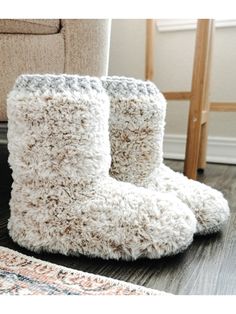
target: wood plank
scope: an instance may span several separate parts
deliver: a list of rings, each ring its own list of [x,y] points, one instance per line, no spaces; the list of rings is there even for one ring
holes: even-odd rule
[[[207,144],[208,140],[208,114],[210,107],[210,102],[209,97],[210,93],[211,71],[212,63],[213,43],[215,26],[214,28],[214,20],[209,20],[209,24],[207,33],[208,37],[206,57],[205,64],[205,78],[203,93],[203,100],[202,106],[204,110],[203,112],[206,112],[205,117],[202,117],[202,119],[205,118],[205,122],[201,124],[200,142],[199,146],[198,157],[197,169],[199,169],[204,170],[206,166]]]
[[[163,94],[167,100],[190,100],[191,98],[191,92],[187,91],[172,91],[174,92],[166,91],[168,92],[163,92]]]
[[[201,19],[198,20],[196,36],[195,50],[193,71],[192,82],[190,107],[189,112],[188,125],[187,138],[185,160],[184,172],[188,177],[192,179],[196,179],[198,162],[198,155],[200,147],[201,133],[201,113],[203,109],[206,109],[205,105],[208,101],[209,72],[208,69],[209,63],[209,59],[208,55],[210,51],[209,46],[211,43],[210,39],[211,35],[212,24],[212,20]],[[205,134],[205,138],[207,137]]]
[[[155,20],[151,19],[147,19],[146,22],[146,56],[145,75],[145,79],[148,80],[153,80],[154,72],[154,48],[155,28]]]
[[[235,112],[236,110],[236,102],[211,102],[210,106],[210,110],[212,111],[219,112]]]

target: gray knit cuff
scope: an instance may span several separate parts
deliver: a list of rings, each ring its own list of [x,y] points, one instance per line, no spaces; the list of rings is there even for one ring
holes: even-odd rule
[[[123,97],[138,96],[136,97],[145,96],[153,96],[155,97],[160,96],[160,92],[156,86],[152,82],[148,81],[144,81],[132,78],[125,77],[111,76],[105,76],[101,78],[101,79],[103,86],[106,90],[110,97]]]
[[[55,92],[62,93],[66,91],[74,91],[82,93],[84,92],[87,93],[92,91],[100,93],[100,92],[104,92],[101,82],[97,77],[84,76],[74,75],[70,75],[62,74],[58,75],[46,74],[45,75],[35,74],[31,75],[27,74],[23,74],[18,77],[13,88],[18,91],[24,90],[23,91],[31,92],[33,93],[37,91],[42,93],[47,92]]]

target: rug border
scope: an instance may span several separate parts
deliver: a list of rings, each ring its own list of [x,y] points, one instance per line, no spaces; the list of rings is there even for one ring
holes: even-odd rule
[[[83,271],[67,267],[49,262],[30,256],[27,255],[6,247],[2,246],[0,246],[0,250],[7,251],[5,252],[13,253],[19,256],[24,258],[25,257],[29,259],[30,261],[35,262],[40,262],[45,264],[49,266],[51,266],[67,271],[75,272],[76,273],[82,275],[84,274],[92,278],[96,278],[109,280],[112,283],[119,285],[124,288],[127,288],[127,286],[131,288],[133,287],[135,289],[141,292],[148,292],[153,293],[152,296],[174,296],[173,294],[163,291],[145,287],[140,285],[138,285],[128,282],[122,281],[124,280],[115,279],[103,275],[99,275],[90,273]]]

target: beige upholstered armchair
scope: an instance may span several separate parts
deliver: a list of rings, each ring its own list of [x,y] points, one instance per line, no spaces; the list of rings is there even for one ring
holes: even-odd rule
[[[6,121],[6,98],[9,91],[12,87],[17,76],[23,73],[62,73],[100,76],[107,74],[109,47],[109,39],[110,33],[109,20],[88,20],[84,19],[78,20],[34,19],[24,19],[18,20],[0,19],[0,121]]]

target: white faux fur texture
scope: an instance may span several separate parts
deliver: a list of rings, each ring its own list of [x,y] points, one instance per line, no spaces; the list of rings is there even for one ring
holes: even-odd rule
[[[196,226],[195,217],[181,201],[171,195],[158,193],[127,183],[123,183],[109,177],[109,168],[111,163],[108,125],[109,111],[109,100],[99,79],[72,75],[24,75],[19,77],[8,98],[8,120],[9,162],[12,168],[14,180],[10,204],[11,214],[8,226],[11,237],[20,245],[37,252],[44,251],[75,255],[84,254],[96,257],[132,260],[140,257],[157,258],[182,251],[191,243]]]
[[[150,82],[143,84],[143,81],[116,77],[108,77],[102,79],[103,85],[109,95],[111,103],[109,125],[110,123],[110,135],[112,155],[112,166],[110,170],[111,175],[120,180],[130,182],[136,184],[144,178],[150,175],[162,162],[162,146],[164,127],[166,101],[161,93],[155,88],[154,84]],[[155,144],[160,142],[160,146]]]
[[[197,220],[197,233],[202,234],[210,233],[218,231],[226,221],[229,215],[229,209],[228,204],[221,192],[195,181],[191,180],[179,173],[174,172],[163,164],[163,140],[165,120],[166,102],[164,98],[157,88],[153,83],[122,77],[103,77],[102,82],[110,98],[111,105],[110,124],[110,138],[112,154],[112,162],[110,173],[113,177],[119,180],[125,181],[160,192],[171,192],[187,205],[194,213]]]

